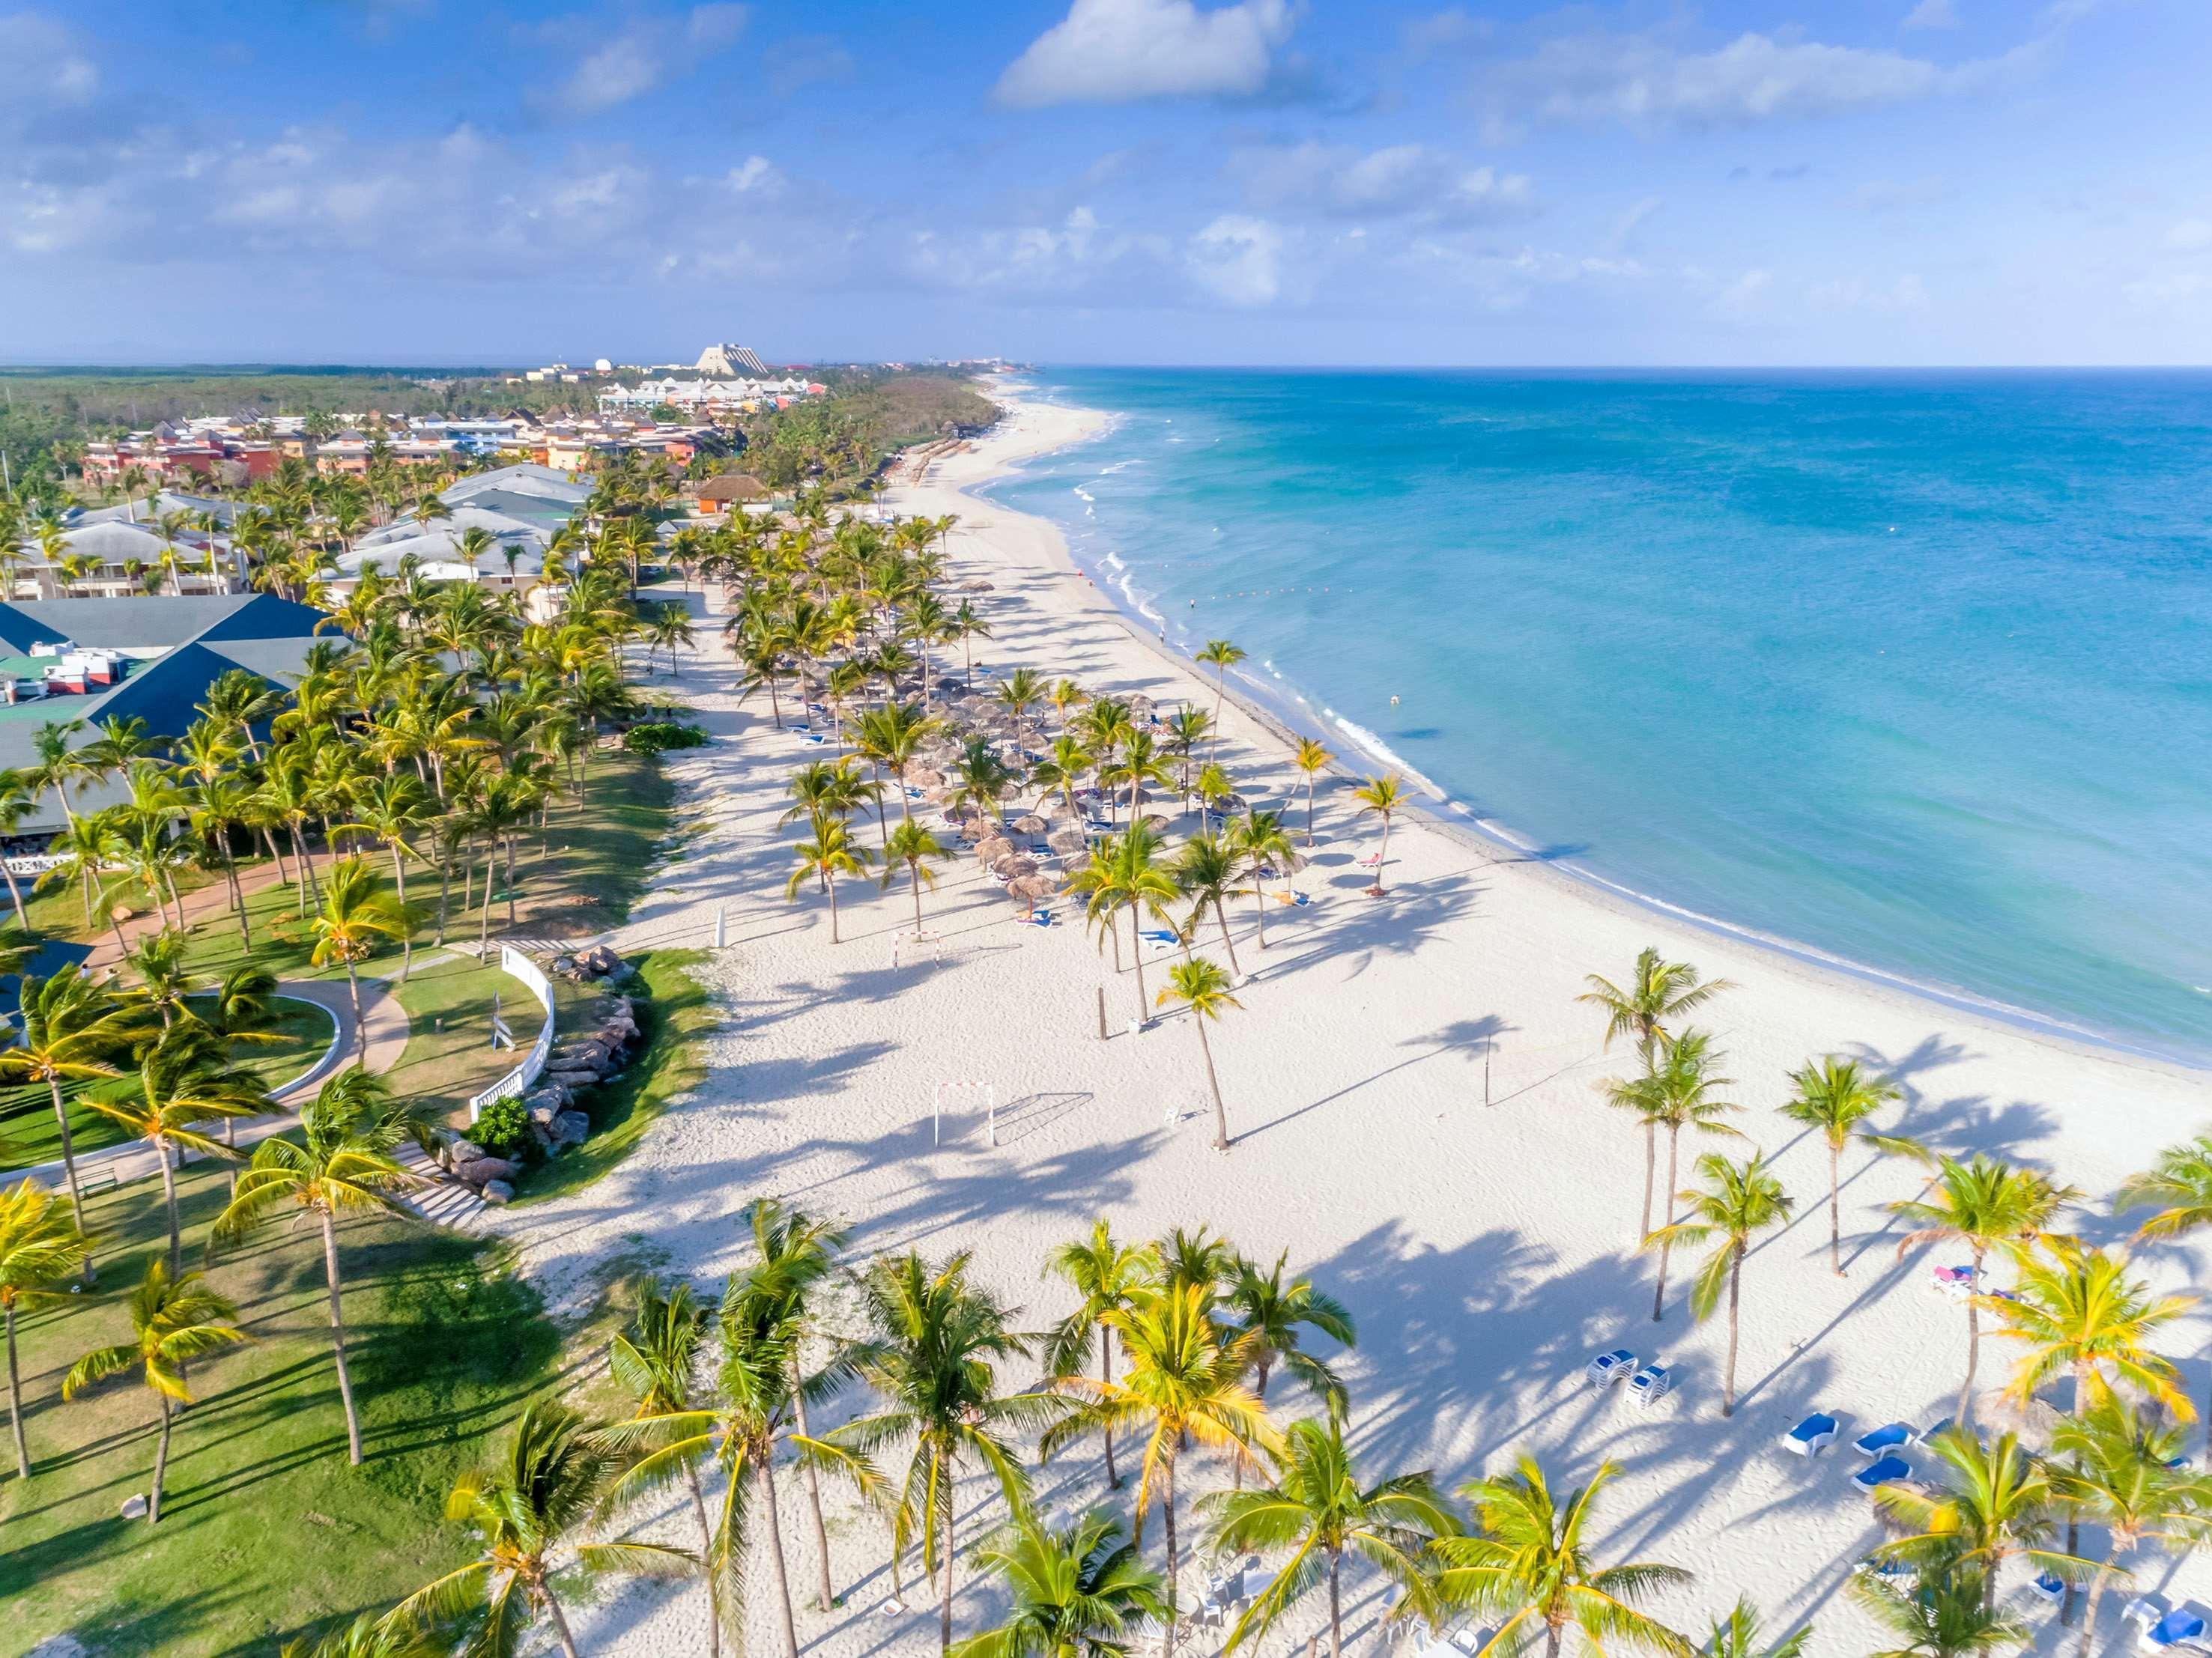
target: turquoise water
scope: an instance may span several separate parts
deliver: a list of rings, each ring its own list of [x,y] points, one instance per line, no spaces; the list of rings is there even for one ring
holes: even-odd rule
[[[1104,438],[1034,463],[988,493],[1063,525],[1079,562],[1176,647],[1228,636],[1247,650],[1251,685],[1356,764],[1402,767],[1489,829],[1580,873],[1702,918],[2144,1049],[2203,1063],[2212,1042],[2212,375],[2095,374],[1612,376],[1054,370],[1035,383],[1047,397],[1117,413]]]

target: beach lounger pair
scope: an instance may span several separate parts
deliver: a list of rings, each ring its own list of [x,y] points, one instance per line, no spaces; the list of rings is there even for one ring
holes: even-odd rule
[[[1036,908],[1024,919],[1023,924],[1040,927],[1049,927],[1054,924],[1054,912]]]
[[[2168,1611],[2156,1596],[2142,1596],[2130,1602],[2124,1610],[2123,1618],[2138,1627],[2138,1645],[2148,1652],[2162,1653],[2185,1644],[2197,1644],[2206,1631],[2205,1618],[2185,1606]]]
[[[1603,1388],[1626,1378],[1628,1383],[1628,1395],[1640,1405],[1649,1406],[1671,1389],[1671,1375],[1666,1367],[1655,1363],[1639,1367],[1636,1355],[1624,1347],[1597,1356],[1585,1367],[1584,1378],[1589,1386]]]

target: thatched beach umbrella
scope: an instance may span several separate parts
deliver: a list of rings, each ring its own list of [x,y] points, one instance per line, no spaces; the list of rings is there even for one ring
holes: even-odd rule
[[[981,578],[973,578],[960,584],[960,591],[969,592],[982,592],[994,591],[994,585],[988,580]]]
[[[1014,878],[1008,883],[1007,890],[1010,896],[1027,905],[1038,903],[1053,894],[1057,884],[1049,878],[1041,874],[1034,874]]]
[[[1167,829],[1169,819],[1157,813],[1145,814],[1140,821],[1145,827],[1157,833]]]
[[[1048,826],[1044,819],[1034,813],[1025,813],[1015,818],[1011,826],[1016,832],[1034,836],[1046,833]]]
[[[974,849],[977,860],[988,867],[1000,859],[1010,855],[1013,851],[1012,844],[1000,835],[993,833],[980,841]]]
[[[1091,853],[1087,849],[1065,855],[1060,859],[1063,873],[1073,874],[1089,866],[1093,860]]]
[[[1016,853],[993,861],[991,867],[994,873],[1010,879],[1037,874],[1042,867],[1034,858]]]
[[[929,789],[939,787],[946,781],[942,772],[930,767],[908,767],[906,774],[906,781],[911,786]]]
[[[1088,839],[1080,830],[1071,828],[1054,831],[1048,837],[1048,845],[1054,853],[1063,856],[1085,851],[1088,847]]]

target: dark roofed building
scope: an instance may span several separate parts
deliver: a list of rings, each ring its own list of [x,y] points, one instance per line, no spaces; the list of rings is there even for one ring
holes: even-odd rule
[[[52,600],[27,604],[0,604],[0,642],[14,658],[60,662],[59,647],[118,653],[133,659],[118,682],[88,695],[31,695],[0,708],[0,767],[13,768],[32,764],[41,726],[83,722],[70,740],[74,748],[98,739],[95,724],[110,717],[143,719],[154,737],[179,736],[197,718],[196,706],[222,674],[241,669],[288,694],[296,685],[325,612],[270,595],[240,594]],[[21,832],[48,834],[63,827],[63,816],[50,791],[44,791]],[[96,811],[124,795],[119,780],[87,789],[76,800],[79,811]]]

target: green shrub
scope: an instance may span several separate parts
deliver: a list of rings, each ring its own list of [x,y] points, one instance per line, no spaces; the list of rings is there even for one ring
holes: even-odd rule
[[[665,721],[651,721],[635,726],[623,733],[623,746],[630,752],[643,755],[653,755],[676,750],[688,750],[705,745],[709,740],[707,733],[698,726]]]
[[[468,1132],[468,1137],[489,1153],[498,1157],[526,1148],[532,1141],[527,1108],[520,1096],[504,1096],[487,1104]]]

